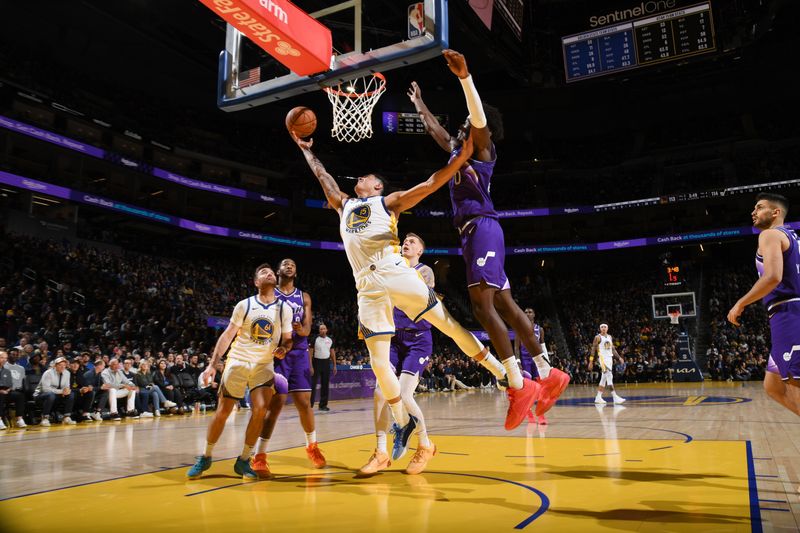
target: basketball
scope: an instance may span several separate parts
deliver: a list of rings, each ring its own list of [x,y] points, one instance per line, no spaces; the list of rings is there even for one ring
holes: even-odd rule
[[[316,128],[317,122],[315,113],[307,107],[299,106],[290,110],[286,117],[286,126],[289,131],[295,133],[298,137],[305,138],[313,134]]]

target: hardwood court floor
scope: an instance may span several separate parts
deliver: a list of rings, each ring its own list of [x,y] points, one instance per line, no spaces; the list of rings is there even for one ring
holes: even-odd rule
[[[232,459],[240,451],[248,410],[234,414],[215,450],[215,463],[201,480],[187,481],[184,470],[202,448],[208,415],[2,432],[0,439],[0,524],[7,531],[65,531],[92,530],[309,531],[332,527],[342,531],[440,531],[449,526],[462,531],[537,529],[564,531],[798,531],[800,512],[798,465],[800,461],[800,419],[766,398],[760,384],[709,384],[621,386],[620,393],[629,399],[624,408],[593,406],[594,387],[572,386],[550,414],[548,426],[525,424],[511,433],[501,429],[506,399],[492,390],[425,394],[418,399],[427,416],[430,433],[440,452],[421,477],[402,474],[410,454],[382,474],[366,479],[356,479],[353,472],[366,460],[374,446],[370,400],[333,402],[331,412],[317,415],[317,432],[330,466],[318,472],[307,467],[301,430],[293,407],[288,405],[269,446],[274,480],[246,483],[232,473]]]

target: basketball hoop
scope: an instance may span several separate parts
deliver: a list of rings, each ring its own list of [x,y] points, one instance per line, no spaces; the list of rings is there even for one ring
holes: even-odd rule
[[[374,107],[386,88],[386,78],[380,73],[377,72],[343,83],[328,87],[323,87],[333,107],[333,126],[331,133],[338,141],[357,142],[365,138],[371,138],[373,132],[371,120],[371,114]]]
[[[679,319],[681,315],[681,313],[678,309],[674,311],[669,311],[669,315],[670,321],[671,324],[675,325],[679,324]]]

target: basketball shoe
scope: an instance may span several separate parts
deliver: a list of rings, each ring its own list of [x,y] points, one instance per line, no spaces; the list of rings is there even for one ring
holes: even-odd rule
[[[536,408],[536,415],[539,416],[543,415],[553,406],[569,384],[570,378],[568,374],[558,369],[552,368],[547,378],[541,380],[542,389],[540,398]]]
[[[510,387],[506,391],[509,399],[509,403],[505,425],[505,430],[512,430],[519,426],[526,417],[539,397],[542,387],[540,384],[529,379],[523,379],[523,389],[514,389]]]

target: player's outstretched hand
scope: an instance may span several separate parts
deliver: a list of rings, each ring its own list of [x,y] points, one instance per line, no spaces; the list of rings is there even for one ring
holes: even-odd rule
[[[216,373],[216,369],[212,366],[210,366],[200,374],[200,382],[203,387],[208,387],[213,380]]]
[[[422,92],[419,86],[416,81],[412,81],[411,85],[407,93],[407,95],[412,103],[416,103],[416,102],[421,100],[422,96]]]
[[[444,49],[443,54],[448,66],[452,72],[460,78],[464,79],[470,75],[467,66],[465,57],[459,52],[449,49]]]
[[[292,130],[290,133],[293,139],[298,146],[303,150],[310,150],[313,145],[313,138],[307,141],[297,136]]]
[[[736,326],[740,326],[739,318],[743,312],[744,308],[738,301],[729,311],[727,315],[727,320],[732,324]]]

